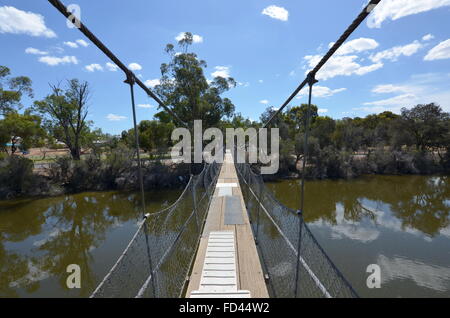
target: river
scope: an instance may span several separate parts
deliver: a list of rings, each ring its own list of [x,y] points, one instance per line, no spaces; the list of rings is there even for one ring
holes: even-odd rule
[[[347,181],[310,181],[306,183],[305,219],[319,242],[361,297],[450,297],[450,177],[435,176],[369,176]],[[140,200],[136,193],[105,192],[91,192],[50,198],[0,201],[0,297],[88,297],[115,262],[133,235],[142,216],[138,208]],[[298,181],[286,180],[267,184],[281,202],[294,209],[299,206],[299,192]],[[153,212],[169,205],[176,200],[181,190],[165,190],[146,193],[146,198],[149,211]],[[67,289],[66,284],[68,264],[79,264],[82,270],[81,274],[82,280],[81,289]],[[369,274],[365,271],[369,264],[378,264],[381,269],[381,289],[369,289],[365,283]]]
[[[116,261],[132,237],[137,228],[138,222],[142,220],[142,213],[139,208],[140,196],[135,193],[105,192],[88,192],[79,194],[33,200],[27,199],[0,202],[0,297],[88,297]],[[166,190],[146,193],[147,211],[154,212],[168,206],[176,200],[182,191],[176,190]],[[68,264],[78,264],[81,269],[81,289],[68,289],[65,284],[69,274],[66,271]]]
[[[340,180],[310,181],[306,183],[304,217],[314,235],[327,253],[361,297],[450,297],[450,177],[444,176],[368,176],[349,181]],[[299,182],[286,180],[267,184],[280,202],[294,209],[299,208]],[[366,281],[370,273],[366,272],[369,264],[376,264],[380,266],[381,274],[381,288],[368,289]]]

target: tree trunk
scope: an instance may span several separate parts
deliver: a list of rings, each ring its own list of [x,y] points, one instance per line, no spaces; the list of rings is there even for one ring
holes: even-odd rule
[[[70,149],[70,150],[72,158],[72,159],[76,160],[80,160],[81,159],[80,154],[80,152],[79,148],[75,147],[73,148]]]

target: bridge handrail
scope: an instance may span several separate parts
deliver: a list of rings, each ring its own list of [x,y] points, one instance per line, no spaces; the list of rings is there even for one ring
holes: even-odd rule
[[[177,200],[168,207],[155,213],[147,214],[143,221],[141,221],[135,233],[125,249],[110,270],[105,276],[90,297],[171,297],[180,296],[186,283],[185,278],[192,265],[196,248],[199,243],[203,222],[206,217],[206,212],[210,204],[212,193],[210,189],[217,181],[221,164],[215,162],[211,164],[205,164],[201,173],[190,177],[187,185]],[[197,190],[204,193],[197,201],[196,196]],[[177,254],[176,261],[172,261],[171,254]],[[174,266],[175,272],[170,272],[169,266]],[[210,200],[204,202],[204,198],[209,196]]]
[[[169,206],[158,211],[153,213],[148,213],[146,214],[146,218],[160,214],[161,214],[168,211],[177,205],[179,202],[183,197],[185,193],[189,188],[189,187],[193,181],[194,178],[199,176],[203,174],[204,173],[206,169],[206,165],[204,165],[202,171],[197,175],[191,175],[186,186],[185,187],[183,191],[174,203]]]
[[[247,209],[263,265],[269,276],[269,285],[272,296],[279,297],[358,297],[357,294],[318,242],[305,222],[301,213],[287,207],[278,201],[264,183],[261,176],[253,172],[249,164],[235,164],[247,204]],[[266,222],[261,222],[260,206],[266,216]],[[284,275],[279,274],[281,266],[289,267]],[[282,239],[281,241],[273,237],[272,227]],[[297,258],[302,268],[293,269],[296,263]],[[282,213],[286,212],[295,217],[286,219],[287,214]],[[295,278],[297,272],[301,274],[297,282]],[[252,184],[259,186],[258,191]],[[297,241],[300,247],[296,246]]]

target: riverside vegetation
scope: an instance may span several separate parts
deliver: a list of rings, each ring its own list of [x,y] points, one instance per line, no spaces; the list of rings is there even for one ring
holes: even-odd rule
[[[0,66],[0,199],[28,196],[54,195],[92,190],[127,189],[132,190],[137,188],[134,129],[123,131],[120,136],[111,136],[94,127],[92,121],[87,120],[89,111],[88,102],[91,95],[90,84],[76,79],[69,80],[63,85],[50,85],[50,93],[42,100],[36,100],[31,106],[24,109],[21,101],[24,94],[33,99],[32,80],[25,76],[12,77],[9,67]],[[319,116],[317,106],[312,104],[310,134],[305,175],[314,179],[339,178],[352,178],[365,174],[448,174],[450,170],[450,114],[431,101],[430,104],[408,105],[398,115],[388,111],[363,117],[335,119],[327,116]],[[169,62],[161,64],[161,80],[153,90],[167,106],[183,121],[191,125],[196,118],[202,120],[203,128],[216,127],[224,130],[229,127],[239,128],[260,127],[276,110],[269,106],[257,121],[251,121],[235,111],[235,107],[231,100],[220,96],[237,84],[232,78],[217,77],[209,82],[203,73],[207,63],[188,50],[194,38],[188,31],[178,43],[179,51],[170,43],[165,48]],[[182,187],[188,179],[190,170],[188,164],[173,164],[168,161],[167,154],[173,144],[170,138],[172,130],[178,125],[164,112],[157,112],[152,120],[142,120],[137,127],[141,148],[151,160],[144,160],[144,185],[146,189],[166,187]],[[265,178],[295,178],[299,176],[300,163],[305,159],[303,143],[307,105],[291,106],[271,123],[272,127],[278,127],[280,134],[280,168],[277,174]],[[70,156],[57,158],[46,164],[45,173],[36,173],[35,162],[17,154],[30,148],[42,147],[53,148],[62,142],[68,150]],[[194,173],[199,167],[192,167]]]

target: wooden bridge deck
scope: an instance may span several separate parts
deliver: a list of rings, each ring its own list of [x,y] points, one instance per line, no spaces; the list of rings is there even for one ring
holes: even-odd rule
[[[213,196],[200,242],[187,290],[186,297],[190,297],[192,292],[200,289],[201,282],[210,232],[225,231],[230,231],[234,233],[235,256],[237,287],[238,290],[243,290],[250,291],[250,297],[255,298],[261,298],[268,297],[268,293],[264,277],[247,213],[232,157],[230,153],[226,153],[224,163],[221,169],[217,185]],[[230,198],[234,198],[235,202],[240,202],[242,215],[234,215],[230,214],[230,208],[231,202]],[[235,214],[238,209],[233,209]],[[226,184],[231,182],[231,186]]]

